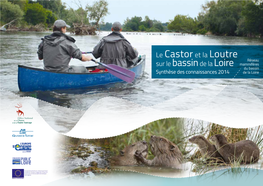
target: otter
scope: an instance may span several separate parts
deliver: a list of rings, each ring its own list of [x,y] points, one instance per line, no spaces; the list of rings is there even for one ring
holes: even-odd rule
[[[111,158],[110,160],[111,164],[111,165],[120,166],[128,166],[142,164],[134,156],[136,151],[141,153],[142,155],[142,157],[147,158],[148,152],[148,146],[146,141],[139,141],[131,145],[126,146],[123,150],[121,150],[119,155]]]
[[[144,164],[148,166],[166,167],[175,168],[181,168],[181,164],[183,160],[183,157],[181,152],[177,146],[173,143],[167,139],[163,137],[153,136],[151,136],[150,141],[150,146],[152,154],[155,156],[153,160],[148,160],[144,158],[142,153],[138,151],[136,152],[135,157]]]
[[[240,161],[245,164],[248,163],[256,163],[259,159],[259,154],[260,154],[258,146],[252,141],[250,140],[245,140],[234,143],[231,144],[227,142],[227,140],[225,136],[221,134],[217,134],[213,136],[210,139],[215,145],[218,151],[223,158],[226,163],[230,163],[234,161]]]
[[[196,144],[197,144],[200,150],[202,156],[207,158],[209,160],[216,159],[223,160],[221,155],[220,154],[217,150],[214,144],[213,146],[204,136],[198,135],[189,139],[189,142]]]

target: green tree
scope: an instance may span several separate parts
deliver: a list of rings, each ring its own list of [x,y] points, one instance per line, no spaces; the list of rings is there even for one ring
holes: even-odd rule
[[[139,31],[139,27],[142,23],[141,20],[142,22],[142,18],[140,17],[135,16],[131,18],[132,19],[127,18],[124,23],[123,30],[128,31]]]
[[[239,19],[241,18],[241,13],[244,3],[245,2],[236,1],[220,0],[216,2],[214,1],[213,1],[207,4],[204,9],[205,9],[202,19],[201,19],[204,24],[206,29],[210,30],[213,34],[224,35],[235,35]]]
[[[142,21],[142,17],[133,16],[135,17],[130,18],[132,19],[127,18],[124,23],[123,30],[128,31],[143,31],[158,32],[162,32],[166,29],[165,28],[161,22],[156,20],[152,20],[147,16],[145,16],[144,21]]]
[[[53,24],[57,19],[57,18],[54,13],[50,10],[46,10],[46,16],[47,14],[46,23],[49,25],[47,26],[52,26]]]
[[[15,4],[12,3],[7,1],[8,0],[5,0],[1,2],[0,11],[0,16],[1,24],[4,24],[9,22],[15,19],[19,19],[23,17],[24,12],[20,9],[19,5]]]
[[[139,27],[139,31],[146,31],[146,27],[144,25],[140,25]]]
[[[111,31],[112,25],[112,23],[106,22],[106,24],[100,24],[100,30],[107,31]]]
[[[147,16],[145,16],[144,21],[142,23],[145,27],[146,28],[151,28],[153,25],[153,21]]]
[[[73,26],[73,23],[78,23],[83,25],[87,25],[89,24],[88,11],[83,9],[82,7],[81,7],[76,10],[75,10],[71,8],[68,11],[65,17],[63,18],[67,18],[65,20],[69,25]]]
[[[46,9],[51,10],[55,15],[57,17],[61,19],[65,19],[66,14],[68,13],[68,10],[66,10],[66,5],[61,2],[63,1],[59,0],[37,0],[36,2],[40,4]]]
[[[26,3],[25,9],[26,13],[25,14],[25,19],[27,22],[28,23],[34,25],[41,23],[46,24],[47,15],[46,10],[43,6],[38,3],[32,3],[34,4],[29,3],[27,5]]]
[[[153,24],[153,28],[155,28],[157,32],[163,32],[164,30],[164,28],[161,22],[155,22],[157,23]]]
[[[29,0],[8,0],[8,2],[12,2],[11,3],[19,5],[20,9],[23,10],[24,10],[24,8],[26,4],[28,1]]]
[[[87,4],[86,9],[87,11],[88,9],[89,15],[90,20],[94,20],[95,22],[96,27],[98,27],[100,22],[103,18],[104,17],[109,14],[108,9],[108,2],[105,0],[100,0],[96,2],[91,6],[88,6]]]
[[[176,15],[174,18],[174,20],[170,20],[170,21],[167,27],[168,27],[169,30],[179,32],[196,33],[197,31],[197,21],[190,17],[183,15]]]
[[[242,11],[243,18],[239,23],[238,27],[238,31],[242,30],[244,35],[245,34],[250,36],[255,35],[259,35],[263,36],[263,2],[260,2],[258,5],[251,1],[252,2],[247,3]]]

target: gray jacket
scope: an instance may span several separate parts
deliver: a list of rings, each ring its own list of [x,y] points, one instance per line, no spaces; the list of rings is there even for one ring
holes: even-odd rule
[[[44,61],[44,69],[46,70],[58,72],[67,72],[69,68],[69,63],[72,57],[75,58],[82,60],[82,54],[80,50],[74,43],[75,43],[75,39],[69,36],[58,31],[54,31],[53,34],[44,37],[38,48],[38,55],[39,59],[43,59]]]
[[[131,60],[135,59],[138,55],[138,53],[131,45],[123,36],[120,32],[113,32],[107,36],[102,38],[100,42],[95,47],[93,51],[93,55],[96,59],[97,58],[101,57],[100,61],[106,64],[115,64],[119,66],[127,68],[131,65],[132,65],[132,61],[126,59],[131,59]]]

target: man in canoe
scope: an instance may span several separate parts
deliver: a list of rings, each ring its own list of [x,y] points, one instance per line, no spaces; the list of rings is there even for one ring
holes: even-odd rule
[[[87,69],[83,66],[69,66],[69,61],[70,63],[71,58],[76,58],[82,61],[90,61],[93,57],[82,54],[80,50],[76,45],[75,43],[75,39],[65,34],[66,32],[66,28],[69,27],[64,20],[57,20],[54,22],[53,29],[53,33],[44,37],[38,48],[38,55],[39,59],[44,61],[44,69],[49,71],[60,72],[83,73],[88,73]]]
[[[120,32],[122,31],[121,24],[118,22],[114,22],[111,29],[112,33],[107,36],[102,38],[98,44],[95,47],[92,53],[95,58],[97,58],[101,57],[100,61],[106,64],[113,64],[126,68],[134,64],[137,58],[138,54],[137,50],[132,47],[131,45],[124,37]]]

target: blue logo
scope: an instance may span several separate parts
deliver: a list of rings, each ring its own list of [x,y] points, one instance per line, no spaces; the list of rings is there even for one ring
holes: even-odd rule
[[[33,135],[32,134],[28,134],[28,133],[32,133],[34,131],[27,131],[26,129],[22,129],[18,131],[11,131],[16,134],[12,134],[12,137],[33,137]]]
[[[16,151],[29,152],[31,152],[32,148],[31,147],[31,143],[21,143],[19,144],[13,145],[13,149],[14,147]]]
[[[13,158],[13,162],[12,160],[13,163],[11,164],[19,165],[17,164],[21,164],[21,159],[19,158]]]
[[[31,157],[13,157],[13,159],[12,164],[15,165],[31,165]]]
[[[23,179],[24,177],[24,169],[12,169],[12,178],[15,179],[20,178],[18,179]]]

